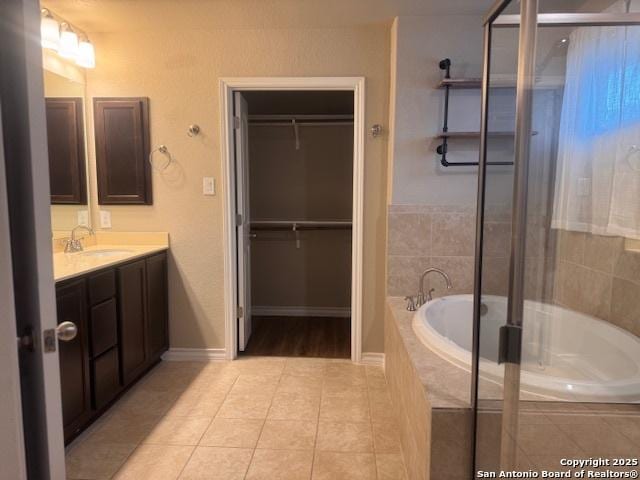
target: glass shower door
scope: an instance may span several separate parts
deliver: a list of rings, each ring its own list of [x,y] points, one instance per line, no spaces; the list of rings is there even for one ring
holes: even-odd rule
[[[479,188],[474,351],[475,471],[546,471],[557,472],[596,471],[605,478],[637,478],[640,442],[640,252],[632,247],[640,236],[640,158],[637,145],[640,132],[640,15],[632,10],[635,3],[622,1],[594,2],[593,11],[553,11],[558,2],[524,0],[500,4],[487,21],[483,131]],[[495,165],[502,159],[495,135],[500,119],[510,122],[516,133],[511,137],[513,166]],[[517,79],[515,87],[503,84],[509,75]],[[511,88],[509,109],[501,102]],[[571,465],[574,459],[586,461],[582,466]]]

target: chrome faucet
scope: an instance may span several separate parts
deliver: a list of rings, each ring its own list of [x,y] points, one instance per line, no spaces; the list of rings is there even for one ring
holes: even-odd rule
[[[79,229],[85,229],[90,235],[94,235],[94,231],[90,227],[83,225],[78,225],[72,229],[71,233],[71,237],[66,241],[64,251],[66,253],[71,253],[83,251],[83,247],[80,239],[76,239],[76,231]]]
[[[451,289],[452,285],[451,281],[448,275],[442,270],[438,268],[432,267],[425,270],[422,274],[420,278],[419,287],[419,292],[415,302],[417,307],[419,307],[425,303],[432,300],[432,294],[435,290],[434,288],[430,289],[428,293],[425,295],[424,287],[424,283],[425,277],[429,274],[433,272],[440,274],[444,278],[446,282],[447,289]]]

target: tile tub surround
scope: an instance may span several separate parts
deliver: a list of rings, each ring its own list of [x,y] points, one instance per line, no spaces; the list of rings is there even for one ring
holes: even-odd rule
[[[434,296],[473,293],[475,255],[476,205],[447,206],[443,205],[389,205],[388,210],[387,292],[389,296],[417,295],[420,274],[428,267],[438,267],[447,272],[453,282],[453,289],[447,292],[443,279],[436,275],[426,278],[425,289],[435,288]],[[495,205],[486,207],[485,216],[483,261],[483,294],[506,295],[508,289],[511,231],[511,209],[504,205]],[[548,222],[544,215],[530,215],[528,228],[525,294],[527,298],[543,301],[550,301],[553,293],[555,250],[555,236],[549,235]]]
[[[628,249],[631,244],[620,237],[612,237],[562,230],[554,230],[558,243],[556,263],[557,275],[554,292],[554,302],[560,305],[610,322],[640,337],[640,251]]]
[[[423,346],[415,335],[411,325],[413,313],[406,311],[402,298],[388,297],[385,319],[385,370],[394,411],[398,421],[401,443],[409,477],[413,479],[469,479],[470,453],[470,374],[441,358]]]
[[[229,479],[375,480],[407,480],[397,425],[392,415],[386,379],[382,368],[354,364],[349,361],[327,359],[245,357],[232,362],[163,362],[113,406],[110,412],[93,425],[67,448],[67,473],[70,480],[117,479]]]
[[[475,206],[390,205],[388,210],[387,293],[391,296],[415,295],[417,293],[419,276],[429,266],[443,268],[450,276],[454,286],[453,293],[470,293],[473,285],[473,275],[475,235]],[[444,291],[444,284],[441,278],[433,276],[427,279],[426,288],[437,288],[436,295]]]

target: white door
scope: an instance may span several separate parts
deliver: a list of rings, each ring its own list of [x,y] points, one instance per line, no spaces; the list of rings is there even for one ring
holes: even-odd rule
[[[238,307],[237,311],[238,323],[238,334],[239,350],[244,351],[249,340],[252,328],[251,319],[251,290],[250,257],[251,244],[249,198],[249,159],[248,136],[248,108],[246,100],[240,92],[234,92],[234,122],[235,131],[234,140],[235,148],[237,233],[238,289]]]
[[[65,474],[59,363],[55,335],[57,326],[52,261],[49,182],[41,48],[39,40],[40,9],[38,0],[15,0],[0,3],[0,35],[0,44],[7,54],[0,56],[0,108],[1,115],[0,134],[4,141],[0,148],[1,173],[0,178],[0,275],[2,290],[0,311],[2,326],[0,338],[2,365],[0,405],[3,411],[0,420],[2,427],[0,438],[1,478],[21,479],[26,474],[29,479],[65,480]],[[14,416],[12,425],[7,425],[6,413]],[[18,348],[16,335],[24,340],[24,347]],[[23,441],[6,446],[16,436]],[[6,460],[5,454],[15,458]]]

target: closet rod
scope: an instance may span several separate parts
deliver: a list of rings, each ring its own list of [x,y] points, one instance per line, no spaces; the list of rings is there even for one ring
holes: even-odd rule
[[[294,231],[299,229],[322,228],[352,228],[352,221],[255,221],[250,224],[252,229],[290,229]]]
[[[306,126],[334,126],[349,125],[353,125],[353,121],[338,121],[312,122],[306,121],[304,122],[298,122],[297,125],[301,127]],[[289,122],[264,122],[250,121],[250,126],[284,126],[291,127],[293,123]]]

